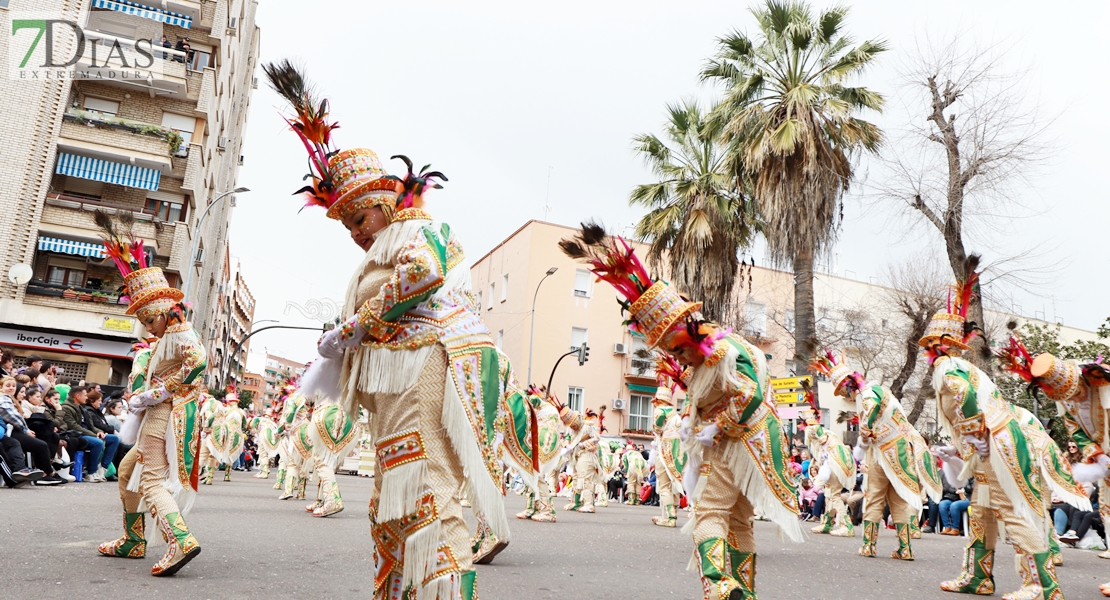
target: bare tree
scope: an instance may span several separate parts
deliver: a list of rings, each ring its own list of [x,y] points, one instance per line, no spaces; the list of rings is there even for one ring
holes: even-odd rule
[[[889,286],[885,299],[894,311],[905,319],[906,324],[901,337],[903,353],[901,364],[891,384],[891,390],[897,398],[901,398],[909,411],[907,418],[911,424],[915,424],[925,407],[925,399],[920,391],[911,398],[907,397],[905,387],[923,362],[918,341],[924,333],[932,315],[943,307],[943,299],[940,295],[945,276],[934,260],[917,260],[890,267],[888,272]]]
[[[1048,155],[1043,141],[1046,126],[1038,119],[1036,108],[1024,106],[1022,99],[1027,96],[1020,73],[1006,72],[1001,59],[1005,53],[998,46],[977,47],[958,37],[945,43],[927,44],[902,68],[907,108],[913,119],[906,130],[884,149],[881,160],[888,173],[877,185],[880,196],[900,202],[907,212],[932,225],[941,235],[952,275],[964,277],[969,242],[976,247],[988,245],[1001,220],[1031,211],[1019,209],[1017,189],[1028,180],[1031,170]],[[977,299],[970,308],[969,320],[984,325],[983,304]],[[981,348],[987,342],[980,340],[973,343]],[[979,351],[969,358],[979,362]]]

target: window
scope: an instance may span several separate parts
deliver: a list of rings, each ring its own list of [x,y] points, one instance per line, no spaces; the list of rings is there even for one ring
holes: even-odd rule
[[[64,191],[65,195],[86,199],[99,200],[102,196],[104,183],[76,177],[67,176],[64,185]]]
[[[745,337],[762,338],[766,331],[766,305],[750,301],[747,301],[745,308]]]
[[[784,327],[788,332],[793,333],[795,328],[795,313],[793,309],[789,309],[785,311]]]
[[[494,304],[493,300],[495,297],[495,283],[490,282],[489,287],[489,292],[488,296],[490,300],[489,307],[488,305],[487,310],[492,310]]]
[[[588,343],[588,329],[586,328],[572,327],[571,348],[577,349],[583,344]]]
[[[83,108],[88,112],[95,113],[106,116],[117,116],[118,114],[120,103],[115,101],[92,97],[85,97],[83,104]]]
[[[184,157],[188,155],[188,146],[191,140],[191,136],[195,128],[196,122],[196,118],[172,113],[163,113],[162,126],[175,131],[181,135],[183,139],[181,146],[175,156]]]
[[[632,340],[631,367],[633,372],[641,376],[654,377],[654,362],[653,358],[650,354],[651,350],[644,339],[640,337],[633,336]],[[649,353],[647,358],[641,358],[645,353]]]
[[[503,349],[504,330],[498,330],[496,340],[496,345],[498,349]]]
[[[212,61],[212,56],[213,52],[211,47],[190,43],[191,53],[187,60],[187,69],[194,71],[202,71],[204,68],[213,66]]]
[[[580,297],[589,297],[592,287],[592,275],[588,270],[582,269],[577,269],[575,277],[574,295]]]
[[[154,216],[162,220],[170,222],[184,222],[186,215],[186,210],[182,202],[176,202],[151,198],[147,198],[143,212]]]
[[[502,276],[502,289],[500,301],[504,303],[507,299],[507,295],[509,276],[510,275],[506,274]]]
[[[580,412],[583,410],[584,392],[584,388],[573,386],[568,387],[567,401],[566,406],[572,410]]]
[[[51,284],[68,286],[73,287],[82,287],[84,284],[86,270],[62,266],[56,266],[52,265],[48,267],[47,278],[47,282]]]
[[[652,396],[641,394],[633,393],[630,398],[628,414],[629,422],[628,428],[635,431],[651,431],[652,427],[651,423],[652,413]]]

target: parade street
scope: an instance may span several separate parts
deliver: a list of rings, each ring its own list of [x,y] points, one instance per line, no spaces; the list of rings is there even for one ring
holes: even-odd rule
[[[116,484],[73,484],[47,489],[0,490],[1,563],[7,567],[0,598],[159,598],[186,591],[195,599],[370,598],[373,566],[366,508],[373,480],[340,475],[347,510],[326,519],[313,518],[302,510],[306,501],[277,501],[272,482],[236,471],[231,482],[203,486],[188,523],[203,547],[202,554],[173,578],[159,579],[148,572],[165,547],[148,520],[148,558],[131,560],[96,556],[96,544],[119,537],[120,522],[106,516],[119,510]],[[578,597],[614,599],[701,598],[698,574],[686,571],[691,549],[690,536],[650,524],[658,508],[613,505],[592,515],[560,512],[556,525],[512,520],[513,543],[488,566],[478,566],[478,589],[482,599],[548,599]],[[758,589],[761,599],[863,600],[957,598],[938,589],[938,582],[958,574],[964,538],[927,534],[913,543],[917,561],[900,562],[885,558],[895,546],[893,531],[880,531],[879,558],[869,559],[855,555],[861,538],[848,539],[811,535],[805,544],[781,543],[772,524],[756,523],[758,554]],[[1068,599],[1095,597],[1110,565],[1091,552],[1064,548],[1066,564],[1057,571]],[[999,549],[996,570],[997,596],[1018,588],[1010,547]],[[524,507],[524,499],[510,493],[506,506],[512,514]]]

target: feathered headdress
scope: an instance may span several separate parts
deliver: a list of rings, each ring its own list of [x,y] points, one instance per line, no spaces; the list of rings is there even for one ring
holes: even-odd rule
[[[827,377],[834,386],[835,391],[846,390],[849,394],[861,390],[866,386],[866,382],[862,375],[853,371],[845,363],[843,356],[838,359],[831,350],[826,349],[823,354],[818,354],[809,366],[809,370]]]
[[[686,370],[674,357],[667,353],[663,352],[657,352],[655,358],[655,370],[658,387],[665,387],[671,390],[672,394],[676,388],[680,388],[685,391],[687,388],[683,379]]]
[[[632,330],[644,335],[649,345],[658,347],[665,336],[671,335],[670,350],[680,347],[695,347],[703,356],[710,357],[717,351],[717,343],[729,333],[703,319],[699,312],[701,304],[687,301],[665,282],[653,280],[629,243],[619,236],[609,236],[602,225],[594,222],[584,222],[580,233],[572,238],[560,240],[559,246],[568,257],[587,263],[599,280],[605,281],[615,288],[622,297],[618,301],[629,317],[626,323]]]
[[[428,189],[443,189],[441,185],[435,180],[449,181],[440,171],[428,171],[430,164],[424,166],[419,173],[414,174],[412,161],[406,155],[393,155],[390,159],[400,159],[407,165],[408,171],[404,178],[391,175],[384,178],[401,183],[397,199],[396,206],[397,211],[413,208],[420,209],[424,206],[423,193]]]
[[[1037,393],[1041,388],[1040,383],[1032,372],[1033,358],[1021,339],[1013,330],[1017,323],[1011,322],[1011,335],[1006,345],[998,349],[994,354],[999,360],[1002,369],[1017,376],[1029,384],[1027,389],[1029,393],[1035,397]]]
[[[293,118],[283,117],[302,142],[308,154],[310,171],[304,179],[312,178],[312,185],[301,188],[296,194],[306,194],[307,205],[329,208],[336,202],[338,189],[335,174],[330,162],[331,157],[337,150],[331,146],[331,134],[340,125],[328,121],[329,113],[328,99],[317,99],[314,87],[299,69],[285,58],[277,63],[264,64],[263,69],[272,88],[288,102],[294,110]]]
[[[967,321],[968,311],[974,299],[980,295],[978,270],[981,256],[973,254],[967,257],[964,263],[965,276],[957,281],[949,290],[946,310],[935,314],[926,329],[925,333],[919,341],[919,345],[929,349],[930,361],[952,348],[964,351],[970,349],[969,344],[974,337],[982,333],[982,329],[976,323]]]
[[[108,214],[98,208],[94,213],[94,221],[101,230],[101,236],[106,255],[113,260],[121,274],[125,277],[135,271],[148,268],[143,240],[136,238],[133,230],[134,218],[133,213],[126,211],[117,212],[118,226]]]

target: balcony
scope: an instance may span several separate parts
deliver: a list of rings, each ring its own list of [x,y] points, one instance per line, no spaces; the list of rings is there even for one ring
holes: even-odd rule
[[[630,358],[625,374],[625,379],[639,379],[655,381],[655,377],[654,360],[648,359],[634,358]]]
[[[151,40],[132,40],[89,29],[84,31],[86,40],[84,51],[74,66],[74,80],[89,80],[134,91],[138,90],[148,93],[152,98],[157,97],[187,98],[185,53],[171,48],[154,47]]]
[[[94,241],[99,239],[99,230],[93,219],[93,212],[98,209],[113,215],[122,211],[130,212],[135,218],[135,234],[160,255],[166,255],[171,253],[177,229],[188,230],[184,224],[163,221],[150,214],[143,208],[115,204],[92,199],[72,196],[62,193],[48,193],[42,215],[42,231],[81,236]]]
[[[27,304],[57,308],[68,310],[77,310],[112,315],[125,315],[128,303],[126,297],[121,297],[114,292],[82,287],[60,285],[34,279],[26,285],[26,294],[24,302]]]
[[[63,117],[62,137],[69,139],[110,146],[129,151],[136,151],[158,157],[149,161],[151,168],[159,168],[165,173],[171,164],[167,157],[175,155],[182,155],[183,137],[174,130],[158,125],[76,109],[68,109]],[[135,158],[134,152],[120,153],[109,153],[109,160],[130,159]]]

